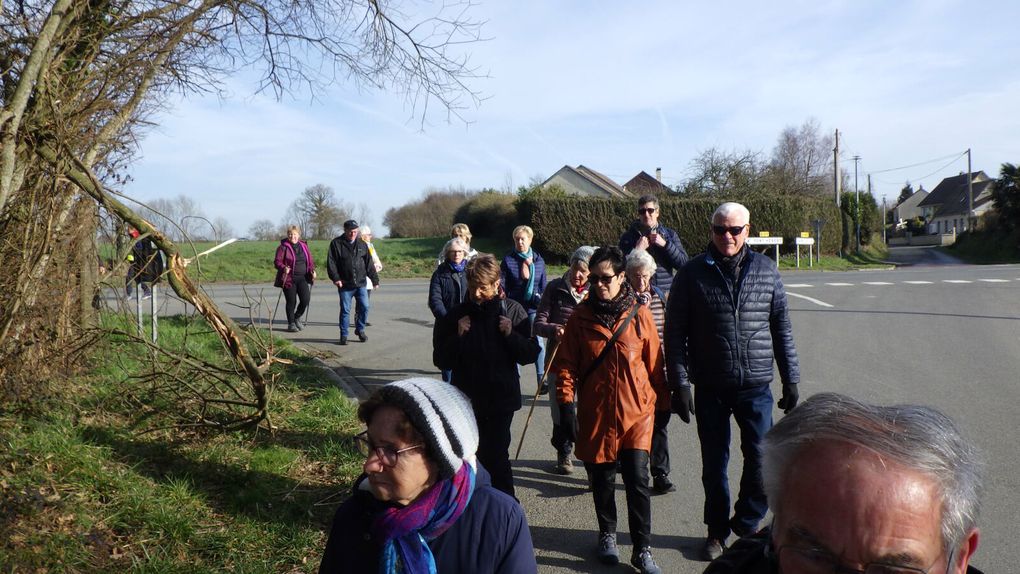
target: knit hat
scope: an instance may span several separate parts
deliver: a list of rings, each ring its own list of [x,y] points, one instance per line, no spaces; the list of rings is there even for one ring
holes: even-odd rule
[[[402,409],[413,426],[424,438],[439,465],[443,478],[450,478],[460,469],[463,459],[474,456],[479,442],[477,424],[470,401],[462,392],[451,384],[428,378],[418,377],[394,382],[381,387],[376,391],[381,399]]]
[[[585,245],[576,249],[569,259],[568,266],[572,266],[576,262],[580,261],[586,264],[588,263],[596,248],[592,246]]]

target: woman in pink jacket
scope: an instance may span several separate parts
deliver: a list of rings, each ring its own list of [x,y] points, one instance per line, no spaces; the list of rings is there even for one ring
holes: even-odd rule
[[[287,229],[287,238],[282,239],[276,253],[274,264],[277,270],[274,286],[282,288],[286,301],[286,312],[288,323],[287,332],[297,332],[303,328],[302,317],[308,305],[310,297],[310,288],[315,278],[315,268],[313,258],[306,242],[300,240],[300,227],[293,225]]]

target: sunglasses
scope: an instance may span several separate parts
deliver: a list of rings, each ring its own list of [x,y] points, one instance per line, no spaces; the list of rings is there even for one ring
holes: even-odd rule
[[[589,280],[594,283],[603,284],[609,284],[615,278],[619,275],[601,275],[593,273],[589,275]]]
[[[714,234],[719,236],[723,236],[727,233],[735,237],[742,233],[745,228],[749,226],[747,224],[740,226],[730,226],[730,227],[718,225],[712,225],[711,228]]]
[[[657,208],[639,208],[638,211],[639,214],[651,214],[657,211]]]

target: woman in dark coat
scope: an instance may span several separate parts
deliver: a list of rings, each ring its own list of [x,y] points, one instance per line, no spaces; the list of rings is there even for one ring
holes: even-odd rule
[[[353,494],[337,510],[320,566],[320,574],[353,573],[429,573],[526,574],[538,572],[528,523],[518,502],[490,485],[487,471],[474,459],[479,437],[468,397],[449,384],[426,378],[413,378],[392,383],[378,389],[370,398],[359,405],[358,415],[368,429],[354,438],[365,459],[362,476],[356,483]]]
[[[314,261],[306,242],[300,240],[300,228],[296,226],[289,226],[286,239],[282,239],[276,253],[274,264],[277,270],[274,286],[282,288],[286,303],[285,307],[288,324],[288,332],[296,332],[304,328],[301,320],[310,300],[310,287],[314,283],[315,275]]]
[[[491,254],[480,254],[467,265],[468,297],[438,322],[434,359],[439,367],[452,369],[452,384],[463,391],[471,401],[479,431],[478,458],[491,474],[493,486],[514,496],[513,476],[509,457],[510,429],[514,413],[522,407],[522,401],[518,366],[536,362],[539,350],[538,343],[532,335],[527,313],[517,302],[500,297],[500,265]]]
[[[630,562],[643,574],[657,574],[661,572],[651,555],[651,511],[648,468],[655,409],[669,406],[669,396],[666,390],[663,354],[652,315],[647,308],[637,303],[633,290],[625,279],[623,253],[615,246],[596,249],[589,262],[590,295],[575,311],[566,325],[553,366],[557,374],[558,402],[561,407],[561,426],[572,429],[576,419],[575,454],[584,464],[589,476],[600,533],[597,552],[599,560],[607,564],[616,564],[619,560],[616,538],[615,478],[618,464],[624,480],[633,553]]]
[[[443,250],[443,260],[432,275],[430,282],[428,305],[436,321],[434,325],[438,327],[440,320],[447,315],[450,310],[464,301],[467,290],[467,285],[465,273],[468,248],[464,241],[459,238],[453,238],[446,243]],[[451,382],[451,369],[441,369],[443,382]],[[433,334],[433,347],[435,347],[438,329],[434,327]]]
[[[537,310],[533,327],[533,334],[547,339],[547,362],[551,362],[567,321],[573,313],[576,306],[588,295],[588,278],[589,272],[588,261],[595,248],[590,246],[582,246],[575,251],[570,258],[568,271],[562,276],[549,282],[543,294]],[[551,443],[557,452],[557,463],[554,471],[560,474],[572,474],[574,469],[571,457],[573,443],[560,425],[559,407],[556,398],[556,376],[547,363],[547,378],[553,427]]]

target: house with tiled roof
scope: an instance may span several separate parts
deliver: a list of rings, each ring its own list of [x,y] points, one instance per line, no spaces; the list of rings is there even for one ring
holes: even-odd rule
[[[540,185],[544,187],[555,185],[565,190],[568,194],[608,198],[625,198],[636,197],[610,178],[598,172],[583,165],[579,165],[575,168],[565,165]]]
[[[622,186],[626,191],[636,197],[647,195],[653,195],[659,197],[665,197],[674,191],[661,183],[661,169],[656,169],[657,177],[652,176],[643,170]]]
[[[922,211],[922,215],[928,223],[928,233],[948,233],[965,231],[968,226],[970,203],[968,192],[968,178],[966,172],[959,175],[945,178],[921,201],[917,205]],[[982,171],[971,173],[971,187],[973,191],[973,208],[975,217],[979,217],[992,207],[991,192],[995,182]]]
[[[893,208],[894,216],[896,222],[902,222],[914,219],[923,215],[922,209],[918,204],[929,196],[929,192],[922,187],[924,186],[919,186],[919,188]]]

